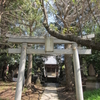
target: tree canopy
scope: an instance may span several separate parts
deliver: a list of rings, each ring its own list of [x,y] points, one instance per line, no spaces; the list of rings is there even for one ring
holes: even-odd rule
[[[100,50],[99,40],[98,42],[99,35],[93,40],[85,39],[85,40],[81,38],[82,36],[86,34],[90,34],[94,33],[95,34],[100,28],[100,0],[50,0],[52,1],[46,0],[14,0],[16,1],[10,0],[1,0],[0,3],[0,9],[1,7],[0,14],[0,28],[2,37],[4,37],[4,35],[8,33],[13,34],[21,34],[30,33],[30,28],[32,32],[43,24],[48,33],[53,36],[57,38],[65,40],[74,41],[78,43],[79,44],[95,49]],[[48,24],[49,21],[50,19],[53,24]],[[4,41],[3,38],[1,38],[1,41]],[[78,37],[79,34],[81,37]],[[56,23],[56,27],[55,25],[54,23]],[[55,17],[54,18],[54,19],[51,18]],[[30,27],[31,25],[31,29]],[[59,28],[60,26],[60,30]]]
[[[79,44],[95,49],[100,50],[99,42],[94,40],[85,39],[85,40],[81,38],[84,34],[88,34],[86,33],[87,31],[89,35],[90,34],[95,33],[96,29],[99,28],[100,28],[100,5],[99,7],[100,1],[98,0],[53,0],[54,4],[53,6],[51,5],[50,5],[55,12],[56,9],[56,13],[54,12],[52,12],[54,15],[55,16],[60,20],[62,24],[61,28],[63,29],[59,31],[60,30],[51,29],[49,24],[48,23],[48,15],[47,10],[45,6],[45,3],[51,4],[49,2],[49,0],[40,0],[42,9],[44,14],[44,20],[43,24],[46,29],[48,32],[48,33],[57,38],[65,40],[73,41]],[[78,37],[78,35],[81,35],[81,37]],[[92,33],[89,33],[89,31],[90,29],[91,30],[90,32]],[[90,27],[92,28],[89,28]]]

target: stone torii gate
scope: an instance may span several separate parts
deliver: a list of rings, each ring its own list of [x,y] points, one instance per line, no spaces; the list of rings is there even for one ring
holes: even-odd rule
[[[15,100],[21,100],[22,90],[23,84],[24,74],[25,66],[26,58],[26,54],[52,54],[50,55],[55,54],[59,55],[66,54],[73,54],[74,69],[75,77],[76,94],[76,96],[77,100],[84,100],[83,95],[82,83],[81,76],[80,65],[79,58],[79,54],[91,54],[91,49],[78,49],[77,44],[78,43],[68,41],[62,40],[55,38],[51,37],[47,37],[43,38],[45,37],[37,38],[33,37],[21,36],[9,36],[8,42],[20,44],[22,44],[22,47],[20,48],[13,48],[8,49],[8,53],[21,53],[21,55],[19,67],[18,78],[16,92],[15,96]],[[72,44],[72,48],[68,49],[54,49],[54,44]],[[45,49],[35,49],[29,48],[28,49],[27,44],[45,44]],[[92,38],[95,36],[90,36],[87,38]],[[82,37],[85,38],[87,37]]]

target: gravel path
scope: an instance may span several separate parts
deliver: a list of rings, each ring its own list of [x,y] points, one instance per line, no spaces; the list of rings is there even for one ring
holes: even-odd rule
[[[42,96],[40,100],[59,100],[58,97],[56,85],[55,83],[47,83],[47,87],[46,85],[43,95],[42,93]]]

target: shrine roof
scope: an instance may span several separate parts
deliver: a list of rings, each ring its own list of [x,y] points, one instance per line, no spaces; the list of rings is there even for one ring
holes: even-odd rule
[[[56,60],[55,56],[49,56],[48,55],[47,60],[46,59],[44,64],[57,64],[57,60]]]

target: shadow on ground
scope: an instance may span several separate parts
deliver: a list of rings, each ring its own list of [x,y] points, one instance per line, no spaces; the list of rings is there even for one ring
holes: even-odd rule
[[[0,81],[0,100],[14,100],[15,96],[16,86],[16,82],[12,82],[6,83]],[[43,92],[43,87],[39,86],[33,86],[33,83],[30,89],[28,89],[24,88],[22,94],[22,99],[20,100],[39,100]],[[35,87],[35,91],[34,89]]]
[[[66,87],[61,87],[59,85],[57,91],[59,100],[76,100],[75,97],[75,91],[68,91],[64,88]]]

